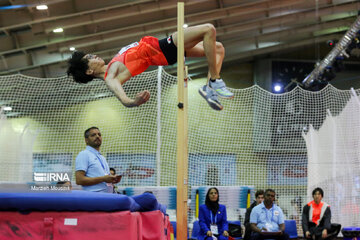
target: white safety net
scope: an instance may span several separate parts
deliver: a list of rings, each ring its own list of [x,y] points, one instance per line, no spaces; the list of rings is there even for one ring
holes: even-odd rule
[[[198,88],[205,84],[205,79],[188,81],[189,97],[189,186],[251,186],[254,190],[272,188],[276,191],[277,199],[287,218],[299,221],[302,206],[310,200],[308,193],[317,185],[324,187],[325,193],[325,201],[332,205],[347,203],[348,199],[359,208],[360,185],[358,140],[359,124],[359,110],[351,109],[347,111],[345,125],[340,127],[334,127],[331,119],[329,123],[324,122],[329,111],[334,118],[344,112],[351,95],[351,91],[341,91],[329,85],[319,92],[312,92],[297,88],[287,94],[272,94],[256,86],[245,89],[230,89],[236,94],[233,100],[220,100],[224,107],[224,111],[213,111],[198,93]],[[33,78],[21,75],[0,76],[0,106],[12,107],[11,111],[3,109],[0,129],[0,182],[31,182],[33,171],[48,172],[74,171],[76,155],[85,148],[84,130],[95,125],[100,129],[103,136],[102,154],[106,157],[110,167],[114,167],[118,173],[123,175],[119,187],[156,186],[176,186],[176,160],[177,78],[162,71],[160,86],[157,79],[158,70],[146,72],[128,81],[123,87],[130,97],[134,97],[136,93],[146,89],[151,92],[151,100],[138,108],[125,108],[107,88],[103,80],[95,80],[87,84],[78,84],[66,77],[47,79]],[[325,131],[326,135],[310,147],[321,152],[327,160],[317,159],[324,162],[324,167],[308,161],[308,154],[312,161],[314,152],[308,152],[302,133],[309,133],[309,125],[316,132],[327,123],[335,132]],[[343,208],[333,208],[333,216],[341,216]],[[340,183],[341,187],[327,187],[326,181],[335,185]],[[360,223],[357,219],[351,222],[357,227]],[[326,151],[337,154],[335,158],[330,155]],[[359,96],[359,89],[354,92]],[[348,170],[342,169],[345,164]],[[313,178],[317,179],[308,185]]]

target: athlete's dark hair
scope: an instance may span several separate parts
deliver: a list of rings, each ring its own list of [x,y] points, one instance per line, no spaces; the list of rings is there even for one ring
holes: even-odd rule
[[[319,187],[318,187],[316,188],[312,191],[312,196],[313,196],[317,193],[315,192],[319,192],[323,198],[324,194],[324,191]]]
[[[67,72],[68,76],[72,75],[74,80],[79,83],[87,83],[93,80],[94,76],[89,75],[85,74],[89,67],[88,66],[88,60],[84,58],[83,58],[86,54],[80,51],[75,51],[72,55],[70,59],[68,61],[68,68]]]

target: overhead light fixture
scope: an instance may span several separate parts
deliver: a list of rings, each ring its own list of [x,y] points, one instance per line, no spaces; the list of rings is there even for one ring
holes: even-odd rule
[[[55,33],[59,33],[63,32],[63,28],[57,28],[52,31]]]
[[[277,83],[274,87],[274,91],[277,92],[283,91],[282,90],[282,86],[278,84]]]
[[[187,28],[188,26],[188,24],[184,24],[183,27],[183,28]]]
[[[36,9],[39,10],[47,10],[48,8],[48,6],[46,5],[40,5],[36,6]]]
[[[12,107],[8,106],[6,107],[4,107],[3,110],[7,111],[11,111],[12,109]]]
[[[69,50],[71,51],[75,51],[76,48],[74,47],[70,47]]]

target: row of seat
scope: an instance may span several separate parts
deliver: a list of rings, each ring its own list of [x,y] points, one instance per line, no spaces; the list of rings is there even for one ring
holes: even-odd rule
[[[285,220],[285,231],[289,236],[290,239],[294,239],[299,237],[298,236],[296,222],[295,220]],[[191,237],[190,239],[192,240],[196,240],[200,232],[200,228],[199,221],[195,221],[193,224],[193,227]],[[176,222],[172,221],[171,223],[173,227],[174,231],[174,237],[176,240]],[[227,221],[230,223],[235,224],[240,226],[241,225],[240,221]],[[237,237],[239,238],[233,238],[236,239],[242,239],[242,237]]]

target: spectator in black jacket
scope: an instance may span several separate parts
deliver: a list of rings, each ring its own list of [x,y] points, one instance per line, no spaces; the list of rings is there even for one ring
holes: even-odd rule
[[[244,224],[245,228],[245,231],[244,240],[250,240],[251,236],[251,232],[252,232],[250,224],[250,215],[253,208],[259,204],[261,204],[264,200],[264,191],[262,190],[258,190],[255,194],[255,200],[246,211]]]
[[[326,203],[322,201],[324,193],[321,188],[315,188],[312,193],[313,198],[314,200],[305,205],[303,209],[302,216],[302,226],[305,238],[310,239],[322,240],[325,239],[330,239],[337,236],[341,228],[341,224],[331,224],[331,213],[330,206]]]

